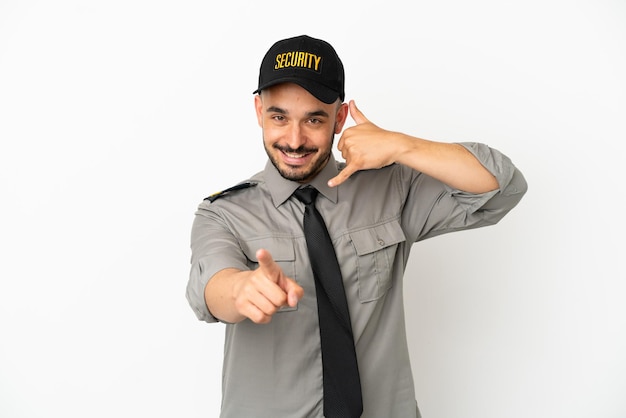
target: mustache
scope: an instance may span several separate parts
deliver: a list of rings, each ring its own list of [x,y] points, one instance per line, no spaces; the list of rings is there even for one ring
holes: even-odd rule
[[[318,151],[318,149],[316,148],[310,148],[302,146],[298,147],[299,148],[294,149],[288,146],[278,145],[280,144],[275,144],[274,143],[273,148],[287,153],[297,153],[301,154],[308,153],[313,153]]]

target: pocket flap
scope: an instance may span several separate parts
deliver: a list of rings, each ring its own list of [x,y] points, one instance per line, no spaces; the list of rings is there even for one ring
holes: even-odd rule
[[[383,224],[351,232],[349,234],[357,253],[359,256],[375,252],[387,247],[397,244],[406,240],[404,233],[398,221],[394,220]]]
[[[256,255],[257,250],[262,248],[269,251],[274,261],[295,261],[295,253],[293,243],[291,238],[273,237],[266,237],[243,242],[241,244],[244,253],[248,259],[254,262],[258,262]]]

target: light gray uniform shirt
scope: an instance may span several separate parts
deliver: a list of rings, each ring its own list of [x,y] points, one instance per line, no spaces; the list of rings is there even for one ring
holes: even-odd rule
[[[520,201],[527,188],[524,177],[503,154],[480,143],[463,143],[498,180],[499,190],[483,194],[471,194],[450,188],[428,176],[396,163],[381,169],[359,171],[335,189],[325,184],[344,167],[332,158],[322,171],[310,184],[320,191],[316,204],[326,223],[340,263],[350,312],[361,379],[364,407],[363,418],[410,418],[418,415],[406,336],[402,289],[404,272],[413,242],[445,233],[495,224]],[[225,268],[254,269],[258,266],[255,253],[260,248],[267,249],[286,274],[303,286],[304,296],[295,308],[284,308],[274,315],[270,324],[256,324],[249,320],[234,324],[226,324],[223,370],[221,418],[290,418],[323,416],[322,366],[315,287],[302,226],[304,207],[292,194],[301,185],[283,178],[269,161],[265,169],[250,179],[254,186],[224,194],[213,202],[203,201],[196,212],[191,235],[191,270],[187,288],[187,299],[199,319],[208,322],[218,321],[208,310],[204,297],[205,285],[214,274]]]

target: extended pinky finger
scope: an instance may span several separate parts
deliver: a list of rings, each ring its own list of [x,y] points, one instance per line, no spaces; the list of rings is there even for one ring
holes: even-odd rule
[[[335,187],[341,184],[347,180],[356,170],[352,169],[350,166],[346,166],[337,176],[329,180],[328,183],[329,187]]]

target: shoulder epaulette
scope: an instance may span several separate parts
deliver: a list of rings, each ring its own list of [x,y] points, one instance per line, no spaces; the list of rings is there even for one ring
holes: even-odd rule
[[[253,182],[243,182],[231,187],[221,191],[213,194],[205,198],[204,200],[208,200],[211,202],[213,202],[219,198],[234,191],[240,190],[252,187],[257,185],[259,183]]]

